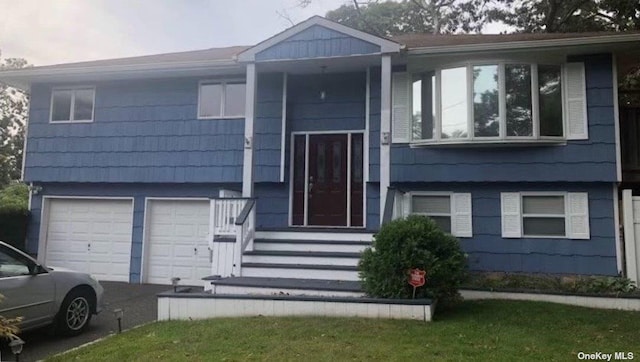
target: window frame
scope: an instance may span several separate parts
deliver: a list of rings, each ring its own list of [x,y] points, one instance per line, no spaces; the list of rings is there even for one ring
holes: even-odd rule
[[[241,78],[229,78],[227,79],[206,79],[198,81],[198,91],[197,114],[197,118],[202,120],[213,119],[242,119],[246,118],[246,105],[243,106],[243,115],[227,116],[225,115],[226,99],[227,92],[226,90],[227,84],[244,84],[246,93],[246,80]],[[202,85],[221,85],[221,95],[220,116],[201,116],[202,92]],[[245,96],[245,103],[246,101],[246,94]]]
[[[445,191],[412,191],[408,193],[409,198],[407,207],[408,209],[408,215],[418,215],[430,217],[449,217],[450,221],[450,230],[445,232],[453,235],[453,209],[452,204],[453,192]],[[413,207],[413,199],[414,195],[419,197],[424,196],[445,196],[449,197],[450,209],[449,214],[441,213],[432,213],[414,212]]]
[[[503,143],[507,144],[522,143],[565,143],[567,139],[567,111],[565,105],[566,96],[565,63],[550,61],[531,62],[514,60],[483,60],[477,61],[452,62],[446,65],[419,71],[407,72],[409,80],[413,80],[419,74],[431,71],[435,71],[435,113],[433,139],[413,139],[413,132],[409,132],[409,144],[414,146],[429,145],[479,144],[486,143],[490,144]],[[532,136],[507,136],[506,79],[506,65],[529,65],[531,73]],[[489,137],[475,136],[473,66],[487,66],[497,64],[498,72],[499,135],[495,137]],[[467,103],[467,137],[450,139],[441,137],[442,133],[442,70],[466,67]],[[561,98],[562,112],[561,116],[562,136],[540,136],[540,129],[538,65],[552,65],[560,67],[561,87]],[[415,126],[413,118],[413,81],[410,81],[409,90],[410,94],[408,107],[411,115],[409,129],[413,130]]]
[[[95,118],[95,109],[96,89],[96,85],[78,85],[76,86],[68,86],[54,87],[51,89],[50,102],[50,106],[49,123],[57,124],[80,123],[90,123],[94,122]],[[75,105],[76,91],[80,90],[92,90],[92,102],[91,119],[79,120],[75,120]],[[54,96],[56,92],[71,92],[70,113],[69,120],[53,120]]]
[[[568,192],[534,192],[531,191],[527,192],[519,192],[520,196],[520,206],[521,238],[544,239],[570,239],[569,231],[570,225],[569,226],[568,207]],[[524,229],[524,223],[525,217],[534,218],[534,217],[543,218],[563,218],[565,227],[564,235],[533,235],[525,234]],[[524,197],[557,197],[559,196],[563,196],[564,212],[562,216],[558,214],[525,214],[524,209]]]

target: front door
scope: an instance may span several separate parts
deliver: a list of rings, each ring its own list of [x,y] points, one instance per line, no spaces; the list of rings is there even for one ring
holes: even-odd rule
[[[362,217],[363,203],[362,192],[363,188],[362,179],[362,134],[310,134],[308,135],[296,135],[294,139],[293,178],[293,202],[292,219],[293,225],[318,226],[362,226]]]

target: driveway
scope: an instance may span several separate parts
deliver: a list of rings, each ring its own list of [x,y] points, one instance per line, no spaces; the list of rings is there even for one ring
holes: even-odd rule
[[[121,328],[126,329],[156,320],[157,316],[157,303],[156,294],[171,289],[171,286],[162,285],[134,284],[111,282],[101,282],[105,290],[104,295],[104,310],[98,315],[93,317],[91,323],[85,332],[79,336],[67,338],[52,335],[49,329],[34,330],[20,336],[25,342],[24,350],[19,361],[37,361],[108,335],[117,331],[117,322],[112,311],[119,308],[125,310]],[[13,360],[11,353],[3,345],[2,352],[2,361]]]

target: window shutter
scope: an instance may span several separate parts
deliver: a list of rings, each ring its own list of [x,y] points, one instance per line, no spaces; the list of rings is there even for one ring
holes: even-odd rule
[[[459,237],[472,237],[472,199],[470,193],[454,193],[451,197],[451,227],[452,235]]]
[[[521,238],[521,201],[519,193],[501,193],[501,207],[502,229],[502,238]]]
[[[411,103],[410,80],[409,74],[405,72],[406,73],[393,73],[392,88],[392,143],[406,143],[410,141],[411,113],[410,107]]]
[[[588,193],[568,193],[567,211],[568,237],[571,239],[590,239],[588,200]]]
[[[565,104],[566,126],[567,139],[574,140],[584,140],[588,139],[588,131],[587,108],[586,91],[585,70],[584,63],[567,63],[565,66]]]

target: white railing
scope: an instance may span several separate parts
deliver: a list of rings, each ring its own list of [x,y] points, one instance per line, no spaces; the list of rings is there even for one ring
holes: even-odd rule
[[[255,200],[249,198],[245,204],[235,223],[236,227],[236,238],[234,256],[234,276],[241,276],[242,258],[244,251],[249,250],[253,250],[253,243],[255,236],[256,215],[255,206]]]
[[[236,228],[235,221],[248,199],[232,198],[221,198],[212,200],[212,213],[214,229],[213,231],[215,236],[234,236],[236,233]]]

